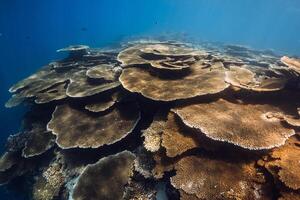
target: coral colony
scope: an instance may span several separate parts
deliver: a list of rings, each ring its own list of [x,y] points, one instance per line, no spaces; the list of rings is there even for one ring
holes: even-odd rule
[[[83,45],[72,46],[58,50],[70,53],[66,59],[49,63],[34,74],[12,86],[9,91],[13,94],[5,107],[13,107],[23,103],[27,105],[29,111],[24,117],[20,133],[9,136],[6,146],[6,151],[0,159],[0,183],[11,185],[16,181],[27,189],[30,199],[39,200],[63,199],[84,200],[117,199],[147,200],[156,199],[159,183],[165,183],[165,191],[170,199],[194,200],[233,199],[239,200],[270,199],[293,200],[300,199],[300,136],[298,130],[300,126],[300,59],[285,57],[280,58],[270,51],[258,51],[241,46],[204,44],[200,45],[170,41],[135,41],[124,44],[118,49],[109,50],[93,49]]]

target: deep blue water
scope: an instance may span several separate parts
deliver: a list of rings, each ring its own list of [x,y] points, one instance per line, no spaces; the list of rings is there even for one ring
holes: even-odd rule
[[[183,38],[192,38],[196,40],[204,40],[247,45],[260,49],[274,49],[275,51],[300,56],[300,0],[294,0],[47,0],[0,0],[0,118],[0,151],[3,151],[3,147],[6,137],[17,132],[19,127],[24,108],[5,109],[3,105],[9,97],[8,88],[18,80],[25,77],[43,65],[60,56],[54,50],[72,44],[87,44],[93,47],[113,45],[129,37],[142,36],[158,36],[171,34]],[[19,199],[1,191],[0,199]]]

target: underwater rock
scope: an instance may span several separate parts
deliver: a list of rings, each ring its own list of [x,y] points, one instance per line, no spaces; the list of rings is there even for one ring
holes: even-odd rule
[[[107,199],[115,200],[122,199],[123,195],[125,191],[125,186],[130,180],[131,175],[132,177],[133,163],[135,158],[134,154],[133,154],[128,151],[123,151],[123,152],[100,159],[97,163],[87,166],[82,173],[79,178],[74,188],[74,191],[72,197],[75,200],[90,200]]]

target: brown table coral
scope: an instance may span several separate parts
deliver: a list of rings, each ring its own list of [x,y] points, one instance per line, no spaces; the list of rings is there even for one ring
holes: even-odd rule
[[[69,105],[61,105],[56,108],[50,121],[47,126],[48,130],[52,132],[57,137],[56,142],[61,148],[73,148],[77,147],[82,148],[97,148],[106,144],[106,145],[114,143],[122,139],[132,131],[139,120],[140,116],[138,107],[134,102],[127,105],[120,105],[107,114],[98,116],[90,114],[86,111],[73,108]]]
[[[199,199],[242,199],[246,200],[261,199],[272,199],[264,194],[263,184],[265,181],[263,175],[255,168],[253,163],[232,163],[220,160],[190,156],[191,157],[186,157],[181,160],[175,165],[176,173],[175,177],[171,177],[171,182],[174,187],[182,190],[188,194],[194,195]]]
[[[218,67],[214,68],[215,64],[210,68],[208,68],[203,65],[199,63],[195,63],[194,65],[190,67],[190,73],[182,77],[177,79],[167,78],[163,78],[159,76],[151,74],[147,69],[136,67],[128,68],[124,69],[119,79],[121,83],[124,88],[131,92],[135,92],[139,93],[148,98],[158,101],[171,101],[190,98],[200,96],[211,94],[215,94],[224,90],[229,86],[225,82],[225,72],[222,67]]]
[[[24,117],[18,134],[10,135],[6,144],[6,150],[0,159],[0,185],[9,184],[11,189],[21,185],[25,188],[29,199],[40,200],[67,200],[120,199],[129,200],[136,199],[155,200],[163,191],[169,199],[191,200],[232,199],[246,200],[259,199],[297,199],[300,195],[299,147],[300,107],[299,77],[298,60],[293,58],[281,57],[269,51],[260,51],[237,45],[228,45],[204,43],[199,45],[174,41],[143,40],[126,43],[116,49],[105,50],[91,48],[84,45],[73,45],[57,51],[67,53],[66,58],[49,63],[29,77],[18,82],[8,90],[13,94],[5,106],[13,107],[23,103],[27,105],[28,112]]]
[[[229,71],[226,72],[226,76],[225,81],[230,84],[237,87],[249,90],[258,91],[258,92],[273,91],[280,90],[284,88],[286,84],[286,79],[282,77],[278,77],[258,76],[258,78],[256,74],[245,67],[231,66],[229,70]]]
[[[214,140],[228,142],[247,149],[268,149],[283,145],[289,137],[295,134],[295,131],[291,128],[287,128],[282,124],[280,120],[270,120],[264,116],[266,113],[278,110],[278,108],[270,105],[257,105],[241,103],[235,103],[222,99],[214,102],[194,104],[173,109],[174,111],[182,120],[189,127],[198,129],[208,137]],[[257,138],[261,138],[258,141]]]
[[[124,186],[128,183],[132,175],[133,163],[135,157],[131,152],[125,151],[118,154],[107,157],[100,159],[97,163],[87,166],[82,173],[79,178],[74,188],[74,191],[72,196],[74,200],[89,200],[108,199],[115,200],[122,199],[125,188]]]

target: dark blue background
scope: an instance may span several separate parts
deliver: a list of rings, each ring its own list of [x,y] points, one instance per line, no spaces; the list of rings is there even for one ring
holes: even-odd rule
[[[216,41],[248,45],[257,48],[272,49],[294,55],[300,55],[300,0],[294,0],[47,0],[0,0],[0,117],[0,151],[2,151],[6,137],[18,131],[23,111],[23,108],[6,109],[2,106],[9,97],[7,89],[18,80],[30,74],[43,65],[58,57],[56,49],[72,44],[87,44],[93,47],[99,47],[114,44],[125,38],[134,36],[174,34],[183,37],[187,36],[200,40]],[[2,199],[15,199],[3,193],[0,197]]]

